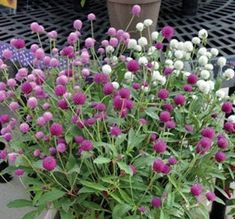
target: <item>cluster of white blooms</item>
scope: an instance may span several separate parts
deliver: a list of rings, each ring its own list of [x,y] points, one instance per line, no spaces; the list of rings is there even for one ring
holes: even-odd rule
[[[152,79],[154,85],[157,85],[157,81],[161,83],[163,86],[166,82],[166,77],[162,75],[161,75],[159,71],[153,71],[151,77],[152,75],[151,79]]]
[[[216,96],[220,99],[225,99],[227,96],[226,91],[225,93],[224,89],[218,89],[220,90],[216,91]]]
[[[128,82],[132,82],[134,78],[134,74],[132,72],[128,71],[124,74],[125,81],[126,80]]]
[[[197,83],[197,85],[200,91],[206,94],[210,93],[213,89],[214,91],[214,85],[215,85],[214,81],[208,80],[209,81],[202,80],[198,80]]]
[[[102,72],[106,74],[111,74],[112,70],[111,66],[107,64],[105,65],[103,65],[102,68]]]
[[[233,69],[229,68],[228,69],[227,68],[223,74],[223,77],[227,80],[229,80],[233,78],[235,74]]]
[[[143,56],[138,59],[138,63],[141,65],[145,65],[148,64],[148,59],[144,56]]]

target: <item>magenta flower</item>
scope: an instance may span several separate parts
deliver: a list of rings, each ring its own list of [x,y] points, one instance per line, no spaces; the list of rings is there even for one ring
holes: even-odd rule
[[[0,159],[5,160],[7,159],[7,154],[8,154],[6,149],[2,150],[0,150]]]
[[[173,111],[173,106],[169,103],[167,103],[163,105],[163,109],[169,112]]]
[[[64,153],[66,151],[67,147],[65,143],[59,143],[56,147],[57,152],[62,153]]]
[[[85,94],[81,92],[78,92],[74,94],[72,98],[74,104],[79,105],[84,105],[86,101],[86,95]]]
[[[0,123],[3,124],[8,123],[10,120],[10,116],[7,114],[4,114],[0,115]]]
[[[191,192],[193,196],[197,197],[202,193],[202,189],[203,190],[201,185],[199,184],[194,184],[193,186],[192,184],[191,191]]]
[[[130,90],[127,88],[121,88],[118,93],[122,98],[124,98],[129,99],[131,94]]]
[[[84,151],[89,151],[93,150],[94,146],[93,148],[93,143],[92,142],[88,140],[86,140],[82,141],[82,143],[80,145],[79,150],[79,154],[83,152]]]
[[[220,151],[216,153],[215,156],[215,160],[220,163],[223,163],[221,162],[225,161],[226,157],[226,154],[224,152]]]
[[[36,149],[33,153],[34,158],[35,157],[39,157],[41,155],[41,151],[38,149]]]
[[[187,124],[184,126],[186,131],[190,133],[194,132],[192,131],[194,130],[192,125]]]
[[[158,97],[163,100],[167,99],[169,95],[169,91],[166,89],[160,89],[158,93],[157,94]]]
[[[28,124],[26,123],[22,123],[20,126],[20,131],[25,134],[26,133],[28,132],[30,128]]]
[[[111,127],[110,132],[112,136],[117,136],[121,135],[122,132],[120,128],[116,126],[112,126],[114,127]]]
[[[153,170],[156,172],[161,173],[163,170],[165,165],[163,161],[160,159],[156,159],[153,164]]]
[[[184,91],[189,92],[191,92],[193,90],[192,86],[193,85],[187,84],[183,86]]]
[[[163,123],[170,121],[171,120],[171,116],[169,112],[168,111],[164,111],[162,112],[161,112],[159,117],[161,122],[165,122]]]
[[[56,136],[61,136],[63,132],[63,126],[61,124],[57,123],[53,123],[50,128],[50,131],[51,135]]]
[[[25,41],[23,39],[17,38],[19,39],[12,39],[10,42],[11,45],[17,49],[21,49],[25,47]]]
[[[233,104],[230,102],[227,102],[223,103],[221,110],[225,113],[231,113],[233,109]]]
[[[186,103],[186,99],[184,95],[180,94],[174,97],[174,101],[176,105],[181,105],[182,106]]]
[[[164,140],[160,139],[158,139],[153,146],[154,151],[158,153],[164,153],[167,149],[167,145]]]
[[[171,156],[168,160],[169,165],[175,165],[177,162],[177,160],[175,156]]]
[[[224,125],[224,129],[229,133],[231,133],[235,131],[235,128],[233,123],[231,122],[226,122]]]
[[[192,73],[188,76],[187,81],[188,83],[194,85],[192,84],[196,84],[198,79],[198,76],[195,74]]]
[[[94,21],[96,18],[95,14],[91,13],[90,14],[89,13],[87,17],[89,21]]]
[[[218,146],[219,147],[223,149],[226,149],[227,148],[229,144],[227,139],[224,137],[220,137],[222,138],[218,138],[217,142]]]
[[[207,192],[206,195],[206,197],[208,201],[212,201],[212,202],[216,200],[216,196],[214,192]]]
[[[38,104],[38,102],[36,98],[34,97],[30,97],[27,102],[27,106],[32,109],[36,108]]]
[[[213,139],[215,135],[215,132],[213,128],[209,127],[205,128],[204,128],[201,133],[203,137],[207,137],[208,138]]]
[[[24,175],[24,170],[22,169],[16,169],[15,171],[15,175],[19,177]]]
[[[22,93],[27,94],[31,93],[32,89],[33,89],[30,83],[29,82],[25,82],[21,85],[21,89]]]
[[[131,11],[133,16],[139,16],[141,12],[141,7],[139,5],[135,5],[133,6]]]
[[[81,144],[84,140],[85,139],[81,136],[76,136],[75,135],[74,140],[76,143],[77,144]]]
[[[128,71],[134,72],[134,73],[138,71],[140,68],[138,61],[134,60],[132,60],[127,63],[127,67]]]
[[[5,49],[4,51],[3,49],[2,56],[3,58],[7,60],[12,58],[13,54],[11,50],[9,49]]]
[[[157,197],[154,197],[151,202],[152,206],[152,207],[156,208],[160,208],[161,206],[161,198]]]
[[[82,26],[82,21],[78,19],[73,22],[73,27],[77,30],[81,30]]]
[[[55,88],[55,95],[58,96],[63,96],[66,92],[66,87],[62,85],[57,85]]]
[[[57,165],[56,159],[55,158],[51,156],[48,156],[44,158],[42,164],[43,168],[48,171],[51,171],[55,169]]]
[[[62,100],[58,100],[57,104],[59,108],[63,109],[64,110],[68,109],[69,107],[67,101],[64,99],[60,99]]]
[[[132,89],[139,90],[141,88],[141,84],[134,82],[136,83],[133,83],[132,87],[134,88]]]
[[[161,31],[162,34],[164,38],[165,38],[169,41],[174,35],[174,28],[170,26],[165,26]]]
[[[172,119],[171,121],[167,121],[165,124],[166,128],[171,129],[172,129],[176,128],[176,124]]]
[[[196,149],[197,153],[201,154],[205,154],[211,147],[213,142],[212,141],[211,139],[204,137],[198,142]]]
[[[94,79],[95,83],[100,84],[106,84],[109,80],[109,76],[107,74],[101,73],[97,73],[96,75],[95,73]]]

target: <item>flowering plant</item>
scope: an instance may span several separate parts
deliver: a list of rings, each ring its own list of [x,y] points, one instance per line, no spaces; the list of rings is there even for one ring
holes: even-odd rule
[[[225,116],[233,112],[233,104],[220,87],[223,78],[230,79],[234,77],[233,69],[224,70],[226,59],[222,57],[218,59],[219,73],[217,80],[213,81],[213,66],[210,60],[218,55],[218,49],[206,49],[207,34],[206,30],[201,30],[198,37],[194,37],[191,41],[183,42],[173,39],[174,29],[168,25],[159,32],[150,33],[147,37],[142,36],[142,30],[149,27],[152,21],[148,19],[136,25],[140,35],[139,40],[131,39],[127,32],[113,28],[108,29],[108,40],[104,40],[97,49],[93,31],[85,41],[83,48],[79,37],[82,24],[80,20],[74,21],[75,32],[70,33],[67,40],[68,45],[59,51],[56,47],[57,33],[54,31],[47,33],[51,46],[50,55],[46,55],[42,47],[36,44],[31,46],[31,51],[34,57],[33,64],[29,64],[29,69],[20,66],[14,78],[8,78],[8,68],[2,59],[1,70],[6,78],[5,82],[0,82],[0,102],[12,111],[15,117],[5,114],[1,115],[0,120],[3,127],[1,131],[1,139],[9,145],[8,149],[0,152],[1,159],[8,159],[16,165],[10,167],[20,179],[32,196],[32,200],[17,200],[9,203],[9,207],[34,206],[34,210],[26,214],[25,218],[34,218],[49,206],[58,209],[62,219],[85,218],[124,218],[128,219],[149,218],[192,218],[197,214],[201,218],[208,218],[205,200],[222,202],[213,192],[216,187],[215,178],[221,179],[221,188],[217,187],[224,195],[223,183],[230,178],[234,178],[234,148],[235,116],[231,115],[223,122]],[[18,51],[25,47],[23,39],[14,39],[10,42]],[[34,22],[30,28],[39,35],[46,30],[40,25]],[[4,60],[11,59],[12,53],[9,49],[3,52]],[[138,15],[142,9],[136,5],[132,9],[133,16]],[[95,15],[89,13],[88,18],[93,26]],[[170,45],[165,44],[168,40]]]

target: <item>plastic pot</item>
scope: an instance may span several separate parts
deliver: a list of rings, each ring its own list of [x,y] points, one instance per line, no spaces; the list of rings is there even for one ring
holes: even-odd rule
[[[155,30],[157,25],[158,18],[161,4],[161,0],[107,0],[107,4],[110,22],[111,26],[116,28],[117,29],[121,29],[126,30],[127,27],[130,21],[132,16],[131,11],[133,5],[137,4],[141,6],[142,10],[139,17],[134,17],[133,21],[127,30],[131,35],[131,37],[135,38],[139,38],[140,34],[136,31],[136,25],[138,22],[142,22],[146,19],[150,19],[154,22],[153,23],[151,27],[150,26],[151,32]],[[146,29],[143,35],[148,36],[147,31]]]

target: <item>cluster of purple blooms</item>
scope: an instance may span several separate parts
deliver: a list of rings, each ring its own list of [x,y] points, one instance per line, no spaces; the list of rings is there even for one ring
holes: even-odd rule
[[[56,31],[46,32],[43,26],[35,22],[31,24],[31,30],[39,36],[46,33],[50,41],[52,48],[50,55],[46,54],[41,45],[33,44],[30,49],[34,58],[31,70],[20,67],[16,73],[15,78],[7,78],[5,82],[0,82],[0,103],[7,105],[11,111],[19,115],[20,110],[26,112],[20,122],[7,114],[1,114],[0,119],[1,126],[1,137],[10,144],[14,136],[12,131],[18,127],[23,136],[30,136],[35,143],[48,146],[47,153],[37,148],[32,152],[33,160],[42,160],[42,168],[46,171],[54,171],[60,165],[57,156],[68,157],[70,144],[76,145],[74,152],[78,158],[85,152],[94,152],[94,156],[98,155],[95,146],[95,140],[98,141],[94,133],[100,124],[105,124],[103,130],[99,130],[106,140],[100,139],[106,141],[110,138],[114,142],[121,135],[128,132],[132,128],[144,131],[146,127],[151,127],[146,145],[151,145],[151,149],[146,151],[156,157],[152,164],[151,171],[164,177],[172,173],[172,169],[181,162],[178,157],[172,155],[170,150],[173,146],[166,137],[161,136],[160,132],[169,132],[176,133],[179,128],[175,115],[174,109],[183,109],[188,106],[191,92],[196,91],[196,84],[199,79],[196,73],[192,73],[183,81],[180,89],[173,93],[170,87],[158,86],[153,92],[154,97],[151,103],[149,96],[144,93],[142,88],[148,87],[151,81],[143,80],[142,71],[152,72],[153,68],[150,62],[143,66],[135,59],[121,55],[117,58],[119,63],[124,64],[125,71],[131,72],[137,79],[129,86],[123,81],[112,81],[118,78],[112,73],[102,72],[99,65],[95,71],[92,67],[93,61],[97,58],[112,67],[111,71],[115,71],[115,66],[110,57],[112,50],[122,45],[127,46],[130,39],[130,34],[123,30],[118,30],[110,27],[108,31],[109,40],[103,40],[97,51],[97,55],[94,55],[96,41],[91,36],[84,41],[84,48],[77,50],[80,40],[81,31],[83,24],[80,20],[76,20],[73,25],[76,30],[68,35],[66,46],[60,50],[54,46],[58,36]],[[186,140],[194,134],[199,136],[193,146],[193,153],[202,156],[210,151],[213,146],[217,144],[217,151],[213,155],[216,164],[226,162],[226,153],[229,146],[228,134],[235,134],[235,123],[226,120],[221,133],[217,133],[214,127],[210,125],[200,128],[196,134],[194,125],[185,122],[184,129]],[[157,125],[144,113],[146,105],[139,107],[139,103],[134,97],[134,93],[145,98],[151,104],[157,103],[159,107]],[[26,152],[22,149],[13,153],[6,150],[0,151],[0,158],[14,161]],[[2,53],[4,60],[0,60],[0,67],[3,72],[7,72],[7,67],[3,61],[11,59],[13,54],[10,50],[6,50]],[[166,25],[161,31],[162,37],[168,41],[174,36],[174,29]],[[191,186],[191,194],[196,197],[200,196],[203,191],[203,185],[196,183]],[[233,112],[233,103],[228,101],[222,104],[221,110],[225,115]],[[25,47],[25,41],[21,39],[13,39],[10,44],[19,50]],[[154,195],[151,201],[152,208],[161,208],[163,199]],[[66,138],[71,126],[77,127],[80,132],[72,137],[73,141],[69,142]],[[167,67],[161,67],[162,74],[170,79],[174,69]],[[66,69],[60,69],[60,56],[68,60],[68,65]],[[206,197],[209,201],[213,201],[217,198],[213,192],[206,192]],[[136,5],[132,10],[133,15],[138,16],[142,8]],[[141,114],[138,118],[138,123],[128,124],[128,119]],[[124,122],[127,126],[117,122],[108,122],[109,117],[117,118]],[[134,175],[138,173],[138,169],[131,163],[127,163]],[[17,169],[14,173],[18,176],[24,176],[24,169]],[[161,40],[155,44],[156,49],[163,50],[163,45]],[[88,19],[91,23],[96,19],[95,14],[89,14]],[[140,207],[139,211],[144,212],[146,207]],[[42,63],[47,69],[40,69]],[[183,139],[179,139],[179,143],[183,144]],[[91,83],[86,82],[91,77]]]

